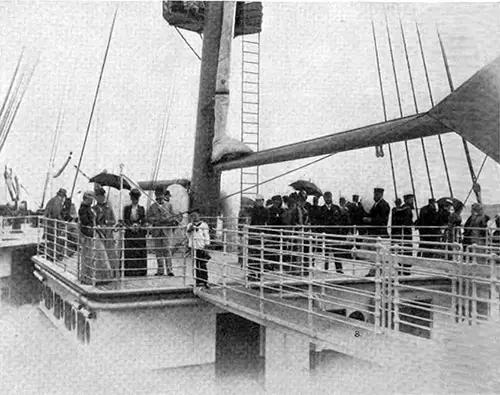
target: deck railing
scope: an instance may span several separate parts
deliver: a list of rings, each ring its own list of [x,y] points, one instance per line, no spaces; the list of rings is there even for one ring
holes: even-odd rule
[[[371,232],[373,228],[337,228],[320,233],[312,227],[257,227],[245,226],[243,230],[235,231],[236,236],[225,238],[237,240],[243,276],[234,269],[234,265],[223,260],[211,259],[209,266],[209,278],[217,276],[216,288],[220,290],[223,304],[240,303],[240,308],[267,317],[278,309],[295,311],[294,318],[304,331],[315,332],[320,322],[340,322],[377,332],[390,330],[408,332],[424,337],[438,337],[458,324],[474,324],[498,319],[499,313],[498,283],[499,279],[499,247],[491,242],[492,238],[476,239],[479,243],[465,246],[456,242],[421,240],[412,236],[397,238],[375,236]]]
[[[120,226],[107,228],[95,227],[83,233],[77,224],[43,218],[41,223],[44,230],[37,253],[53,263],[58,269],[74,276],[75,281],[92,286],[115,284],[119,287],[130,281],[146,278],[155,287],[153,279],[161,279],[162,286],[171,281],[172,286],[194,286],[195,292],[208,298],[218,298],[226,305],[232,304],[245,311],[268,317],[310,333],[316,333],[334,322],[377,333],[400,331],[433,338],[441,336],[448,329],[463,325],[474,325],[498,319],[500,314],[499,292],[500,248],[493,237],[476,238],[474,244],[460,244],[458,239],[446,239],[434,229],[436,235],[422,239],[414,232],[401,233],[391,230],[392,236],[380,237],[372,227],[278,227],[241,225],[219,230],[217,249],[209,248],[200,253],[188,249],[185,226],[128,228]],[[173,278],[166,277],[168,267],[163,267],[164,276],[158,276],[158,259],[172,262]],[[206,282],[212,290],[203,291]],[[485,229],[477,229],[479,235]]]

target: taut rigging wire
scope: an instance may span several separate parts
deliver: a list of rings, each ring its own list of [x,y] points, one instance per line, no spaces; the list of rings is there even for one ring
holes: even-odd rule
[[[434,103],[427,66],[424,54],[423,47],[419,27],[417,22],[415,22],[418,40],[419,42],[420,51],[424,68],[429,95],[431,106],[434,107]],[[441,135],[439,134],[437,135],[440,147],[441,154],[445,170],[446,177],[449,190],[450,194],[450,197],[453,197],[453,192],[449,172],[447,161],[444,150],[444,147]]]
[[[188,46],[198,59],[201,61],[201,58],[191,45],[189,43],[182,33],[180,31],[178,27],[174,26],[176,30],[183,40]]]
[[[479,190],[474,187],[478,186],[477,182],[477,178],[474,171],[472,160],[470,154],[469,148],[466,140],[462,136],[462,141],[464,150],[473,186],[473,189],[475,193],[477,202],[481,204],[481,198]],[[453,83],[450,69],[443,42],[438,29],[436,29],[441,51],[442,56],[450,89],[450,92],[454,92],[454,87]]]
[[[391,59],[394,78],[397,96],[400,114],[400,117],[403,117],[401,98],[399,88],[399,86],[395,64],[392,42],[390,34],[389,24],[388,23],[387,14],[385,14],[385,20]],[[415,189],[413,173],[411,164],[411,160],[409,152],[408,144],[407,140],[404,141],[405,147],[407,160],[412,190],[414,196],[415,208],[418,216],[418,209],[417,198]]]
[[[112,37],[116,19],[118,8],[117,6],[114,15],[107,44],[103,62],[99,78],[93,103],[89,119],[85,136],[80,155],[77,167],[77,171],[75,174],[73,185],[71,191],[70,198],[72,197],[76,186],[77,178],[78,180],[79,171],[83,157],[87,142],[94,112],[98,96],[100,86],[103,74],[110,45]]]
[[[400,26],[404,48],[406,60],[409,76],[410,82],[413,98],[416,114],[420,113],[419,112],[418,105],[416,95],[411,68],[408,52],[407,46],[406,39],[403,26],[401,16],[399,18]],[[431,176],[429,166],[427,153],[424,140],[422,137],[420,138],[425,164],[429,185],[431,196],[434,200],[434,194]]]
[[[381,96],[383,113],[385,123],[388,120],[387,115],[386,106],[383,87],[379,57],[378,47],[376,37],[374,21],[372,17],[372,32],[373,36],[376,59],[377,68],[379,81]],[[388,146],[393,184],[395,197],[396,199],[398,196],[394,165],[393,156],[391,144],[389,142]]]

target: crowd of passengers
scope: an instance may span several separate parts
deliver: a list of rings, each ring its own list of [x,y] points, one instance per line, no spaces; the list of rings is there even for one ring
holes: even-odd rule
[[[262,258],[261,240],[263,229],[267,235],[264,260],[274,262],[280,257],[272,251],[278,246],[275,228],[281,229],[281,239],[286,238],[287,230],[305,230],[325,234],[327,238],[336,239],[335,248],[327,248],[325,254],[333,256],[337,272],[342,273],[342,258],[349,258],[350,248],[347,235],[355,233],[373,240],[378,237],[388,239],[405,247],[403,254],[412,255],[413,228],[419,231],[419,256],[432,258],[442,256],[441,250],[446,243],[460,243],[465,247],[474,245],[483,246],[491,239],[492,244],[500,247],[500,215],[495,218],[496,228],[488,238],[488,223],[490,219],[484,212],[480,204],[474,203],[471,208],[471,214],[461,229],[463,204],[453,199],[439,199],[439,205],[435,199],[428,199],[428,204],[420,209],[418,218],[414,220],[415,199],[413,194],[404,195],[403,200],[397,198],[393,209],[384,198],[384,188],[375,188],[373,197],[374,203],[370,210],[366,211],[360,200],[359,195],[353,195],[351,203],[341,196],[335,205],[330,191],[323,194],[324,205],[319,204],[320,196],[314,196],[311,204],[307,200],[309,195],[304,191],[295,192],[287,196],[274,196],[264,204],[264,196],[257,196],[253,207],[241,210],[240,217],[244,217],[250,226],[249,249],[249,266],[252,270],[250,279],[258,279]],[[290,273],[299,273],[308,267],[308,261],[297,255],[306,256],[310,249],[304,242],[292,243],[285,243],[285,250],[282,254],[282,260]],[[277,266],[269,263],[265,265],[265,270],[273,270]],[[324,268],[329,269],[328,258]]]
[[[138,203],[142,194],[137,188],[130,191],[130,203],[123,208],[123,221],[117,221],[111,204],[107,201],[105,189],[97,185],[94,191],[84,192],[78,214],[63,188],[47,203],[44,214],[48,218],[65,222],[65,236],[76,251],[79,239],[82,250],[81,254],[80,279],[83,283],[94,284],[102,284],[121,277],[120,258],[120,251],[113,231],[124,227],[124,261],[123,276],[128,277],[139,277],[147,275],[147,232],[151,235],[154,246],[151,250],[155,253],[157,262],[156,276],[173,276],[172,255],[175,228],[179,227],[182,216],[174,212],[170,199],[171,193],[162,187],[155,188],[155,200],[147,209]],[[206,263],[210,258],[206,248],[210,243],[209,228],[207,223],[200,220],[198,211],[191,211],[190,220],[183,233],[194,256],[196,285],[208,287]],[[56,242],[61,231],[61,223],[48,221],[45,236],[49,254],[55,260],[60,259],[64,256],[60,242]]]
[[[353,195],[351,203],[341,196],[337,204],[333,203],[332,192],[325,192],[322,196],[325,204],[319,205],[320,196],[314,196],[311,204],[305,191],[294,192],[288,196],[274,196],[265,205],[263,196],[258,196],[253,207],[240,213],[240,217],[247,217],[251,226],[249,242],[249,267],[254,269],[251,279],[258,278],[258,269],[262,261],[261,237],[257,227],[268,227],[265,260],[270,262],[280,260],[280,240],[277,229],[302,229],[305,225],[312,231],[345,240],[345,244],[336,242],[335,247],[325,249],[325,254],[334,257],[336,272],[343,273],[341,258],[349,258],[350,250],[347,235],[354,232],[372,239],[379,237],[391,240],[404,246],[411,247],[414,227],[418,230],[422,257],[437,257],[444,243],[460,242],[465,246],[486,244],[489,218],[478,203],[472,205],[471,215],[465,223],[461,235],[458,227],[462,224],[461,211],[464,206],[458,206],[452,199],[439,199],[439,206],[433,198],[420,210],[418,219],[414,220],[414,196],[410,194],[404,196],[402,201],[396,198],[394,209],[385,201],[383,188],[374,188],[374,205],[366,212],[358,195]],[[173,228],[180,225],[181,218],[173,209],[170,199],[170,192],[161,187],[155,188],[155,202],[146,210],[139,202],[141,192],[135,188],[130,191],[130,203],[123,209],[123,221],[118,222],[111,205],[107,200],[104,188],[97,186],[94,191],[84,193],[78,214],[66,195],[66,190],[61,188],[55,197],[49,200],[44,213],[47,218],[66,221],[69,246],[73,245],[75,250],[80,237],[82,249],[81,281],[104,282],[121,276],[119,249],[112,229],[117,226],[125,228],[124,237],[124,276],[147,276],[147,247],[146,236],[149,231],[153,241],[157,264],[156,276],[175,276],[172,268]],[[198,212],[194,212],[184,233],[195,256],[197,286],[207,286],[206,262],[210,257],[205,248],[210,244],[209,226],[200,220]],[[48,249],[55,259],[63,255],[57,239],[60,229],[55,223],[48,223],[45,236]],[[296,272],[294,262],[298,260],[299,245],[286,242],[287,251],[282,251],[282,260],[287,263],[291,273]],[[496,228],[490,239],[495,245],[500,246],[500,216],[495,217]],[[302,245],[300,253],[309,253],[307,246]],[[302,259],[302,271],[308,264]],[[330,265],[326,261],[325,270]],[[411,248],[406,253],[411,254]]]

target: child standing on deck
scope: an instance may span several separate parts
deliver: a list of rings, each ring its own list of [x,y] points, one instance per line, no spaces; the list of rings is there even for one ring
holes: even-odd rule
[[[191,213],[191,221],[187,226],[186,232],[187,234],[189,245],[193,252],[195,271],[195,280],[196,286],[203,286],[208,289],[208,278],[207,263],[211,257],[205,249],[210,243],[209,228],[207,223],[200,220],[198,211],[196,211]]]

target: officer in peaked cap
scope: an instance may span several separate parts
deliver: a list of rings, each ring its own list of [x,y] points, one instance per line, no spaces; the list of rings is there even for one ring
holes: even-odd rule
[[[383,199],[384,189],[377,186],[374,190],[374,198],[373,198],[375,202],[370,211],[367,217],[363,217],[363,223],[367,225],[374,226],[366,231],[373,236],[388,237],[387,226],[390,213],[391,210],[389,204]]]

